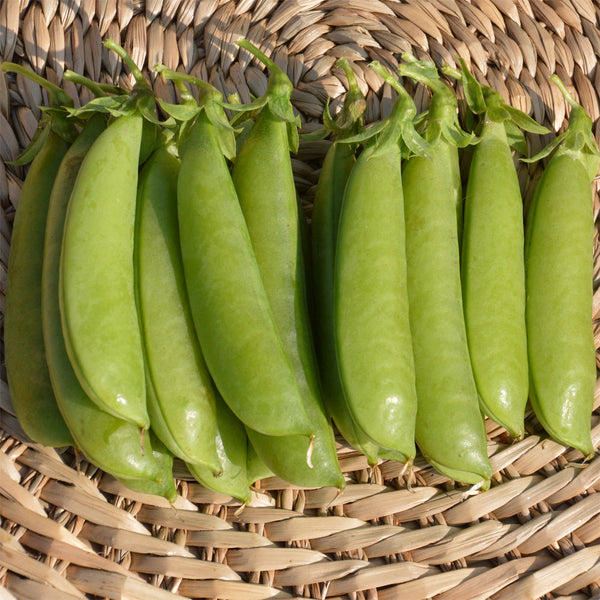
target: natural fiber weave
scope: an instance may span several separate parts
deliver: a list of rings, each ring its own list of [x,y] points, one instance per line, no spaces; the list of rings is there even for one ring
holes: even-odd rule
[[[132,492],[67,449],[57,451],[27,442],[13,414],[4,369],[0,369],[0,599],[142,598],[146,600],[181,598],[261,599],[304,597],[309,598],[445,600],[600,598],[600,457],[583,468],[580,454],[546,438],[532,415],[527,418],[529,437],[510,445],[505,431],[488,420],[489,451],[495,475],[489,492],[473,494],[440,475],[420,459],[408,474],[399,463],[387,461],[370,470],[365,459],[340,442],[339,458],[349,486],[340,495],[334,489],[297,489],[276,478],[261,481],[248,507],[204,489],[177,463],[178,498],[174,506],[159,498]],[[599,138],[600,40],[600,5],[593,0],[190,0],[0,0],[0,59],[23,63],[61,85],[81,104],[89,93],[61,79],[66,67],[101,81],[132,85],[116,56],[102,49],[103,38],[119,40],[147,72],[157,62],[205,78],[227,94],[237,92],[243,102],[265,90],[267,78],[259,64],[234,44],[243,35],[274,58],[295,83],[293,101],[307,131],[317,126],[328,95],[335,110],[344,98],[346,79],[333,63],[343,55],[351,60],[368,101],[368,122],[388,113],[394,94],[366,64],[375,58],[393,69],[402,50],[454,65],[457,54],[465,59],[477,77],[500,91],[507,101],[558,131],[568,112],[562,96],[547,80],[555,71],[569,86],[592,117]],[[26,169],[9,165],[28,142],[35,130],[46,93],[22,77],[0,75],[0,313],[3,307],[12,218]],[[327,148],[326,142],[303,142],[294,162],[296,180],[308,214],[321,160]],[[526,201],[539,170],[521,165],[520,175]],[[174,87],[150,75],[160,97],[177,100]],[[595,346],[600,348],[600,292],[594,295]],[[596,447],[600,446],[600,414],[595,413],[592,436]],[[419,85],[414,91],[418,107],[427,104],[427,92]],[[600,267],[600,251],[596,243],[595,281]]]

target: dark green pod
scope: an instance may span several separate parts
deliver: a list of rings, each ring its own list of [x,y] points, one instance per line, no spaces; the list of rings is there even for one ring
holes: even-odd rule
[[[345,187],[351,171],[356,161],[355,150],[351,144],[333,142],[324,159],[313,205],[312,222],[313,277],[315,300],[314,308],[315,322],[315,342],[321,377],[324,403],[327,411],[343,437],[353,447],[367,456],[370,463],[377,463],[377,449],[373,443],[358,427],[352,418],[345,400],[339,378],[335,347],[334,324],[334,282],[335,252],[339,219]]]
[[[17,417],[26,434],[35,441],[50,446],[72,445],[73,440],[59,410],[53,391],[45,355],[42,321],[42,267],[47,214],[52,189],[61,162],[69,147],[69,143],[53,131],[49,131],[42,147],[30,166],[22,188],[13,226],[8,266],[4,329],[5,356],[7,373],[12,403]]]

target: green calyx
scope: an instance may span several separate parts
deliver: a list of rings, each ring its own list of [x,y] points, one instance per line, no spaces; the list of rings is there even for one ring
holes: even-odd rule
[[[474,133],[467,133],[460,126],[458,118],[458,105],[455,93],[452,88],[442,82],[438,71],[434,63],[429,61],[420,61],[409,52],[404,52],[401,57],[405,62],[398,67],[398,75],[408,77],[419,83],[426,85],[433,93],[430,103],[427,118],[428,123],[426,137],[428,142],[433,143],[440,138],[461,148],[474,144],[478,141]]]
[[[48,92],[50,107],[40,107],[42,115],[35,133],[28,145],[12,164],[17,165],[29,164],[40,151],[51,130],[68,142],[73,142],[77,134],[76,121],[69,118],[69,111],[74,105],[74,101],[63,89],[30,70],[18,64],[6,61],[2,63],[1,68],[3,72],[21,75],[40,85]]]
[[[129,92],[117,86],[98,84],[81,75],[69,71],[65,73],[65,78],[87,87],[94,93],[96,97],[80,108],[70,108],[69,112],[73,116],[84,119],[98,112],[105,113],[116,118],[133,113],[137,111],[148,121],[156,125],[168,125],[158,119],[156,111],[156,99],[151,86],[133,60],[125,50],[113,40],[109,39],[104,42],[104,46],[113,51],[121,58],[135,79],[134,88]]]
[[[527,145],[523,131],[542,135],[550,133],[548,129],[538,123],[531,117],[522,111],[511,106],[506,103],[499,92],[478,82],[470,71],[464,59],[458,58],[462,69],[459,71],[447,65],[442,68],[443,73],[462,82],[466,100],[470,110],[480,117],[480,124],[485,120],[504,123],[510,145],[521,154],[527,154]]]
[[[288,144],[291,152],[297,152],[299,143],[298,129],[301,125],[300,118],[294,112],[291,97],[293,85],[286,73],[255,46],[245,39],[239,39],[237,45],[248,51],[265,65],[270,73],[266,92],[261,96],[248,104],[224,104],[225,108],[241,113],[233,119],[231,123],[236,124],[248,117],[248,114],[253,115],[266,108],[278,119],[286,123],[288,136]]]
[[[212,85],[200,79],[184,73],[176,72],[162,65],[155,65],[154,70],[162,75],[164,79],[173,81],[180,92],[182,103],[175,104],[159,101],[161,108],[171,117],[180,123],[178,134],[179,143],[183,143],[192,124],[200,114],[204,113],[209,122],[214,126],[217,133],[220,148],[225,157],[231,160],[235,157],[236,149],[235,131],[225,114],[224,107],[229,105],[224,101],[222,93]],[[199,97],[197,102],[184,84],[189,83],[197,87],[199,91]]]
[[[364,125],[364,114],[366,110],[366,99],[359,86],[353,70],[347,58],[343,57],[336,62],[336,66],[344,70],[348,81],[348,89],[341,109],[335,120],[330,111],[330,100],[328,96],[323,113],[323,127],[310,133],[299,136],[304,140],[311,141],[323,140],[332,135],[339,140],[359,133]]]
[[[536,155],[523,161],[529,163],[538,161],[548,156],[556,149],[556,154],[564,153],[570,154],[575,158],[584,162],[591,182],[596,177],[600,161],[600,153],[595,140],[592,129],[593,124],[590,117],[582,106],[577,102],[557,75],[552,75],[550,79],[559,89],[569,105],[571,110],[567,127],[565,131],[559,135],[549,144]]]
[[[339,141],[346,143],[360,143],[367,146],[365,150],[374,156],[380,152],[384,152],[389,145],[400,144],[403,157],[406,158],[411,155],[428,156],[431,144],[422,137],[417,131],[415,125],[417,117],[417,109],[411,96],[395,77],[378,62],[374,61],[369,66],[385,80],[398,94],[390,115],[386,118],[356,134]]]
[[[323,120],[326,131],[332,133],[338,138],[343,138],[358,133],[362,128],[364,121],[364,114],[366,110],[366,99],[359,86],[356,77],[348,59],[344,58],[340,58],[335,65],[344,70],[348,81],[348,90],[346,94],[342,108],[336,119],[334,120],[329,110],[329,97],[323,115]]]

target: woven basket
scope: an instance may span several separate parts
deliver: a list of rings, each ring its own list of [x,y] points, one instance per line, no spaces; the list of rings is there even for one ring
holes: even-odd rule
[[[0,599],[72,600],[78,598],[142,599],[197,598],[255,600],[270,598],[456,600],[481,599],[600,598],[600,458],[582,468],[580,454],[547,439],[531,414],[526,421],[530,434],[521,442],[509,444],[505,431],[488,420],[489,451],[494,472],[491,490],[473,495],[419,460],[409,474],[391,460],[369,469],[365,459],[339,440],[339,458],[349,484],[341,495],[331,488],[299,489],[275,478],[260,481],[248,507],[204,489],[176,464],[179,499],[172,505],[159,498],[132,492],[67,449],[52,450],[29,442],[13,416],[5,372],[0,374]],[[592,0],[287,0],[0,0],[0,59],[23,63],[66,89],[79,103],[88,100],[86,92],[61,79],[66,67],[98,80],[131,85],[129,76],[115,56],[102,49],[103,38],[119,40],[145,70],[159,62],[207,79],[227,94],[236,91],[244,102],[264,91],[267,79],[261,66],[236,48],[235,41],[243,35],[270,55],[288,72],[295,86],[293,100],[307,131],[317,126],[328,95],[335,110],[343,99],[346,79],[333,63],[343,55],[353,61],[368,102],[368,122],[387,114],[394,95],[366,65],[374,58],[393,68],[402,50],[456,65],[456,56],[464,57],[478,78],[499,90],[509,102],[557,131],[564,125],[567,110],[561,95],[547,80],[554,71],[566,82],[593,118],[598,136],[600,73],[600,4]],[[26,169],[7,164],[26,146],[36,127],[45,93],[24,78],[0,75],[0,303],[3,307],[12,217]],[[326,142],[305,142],[294,160],[296,180],[308,214]],[[535,168],[523,167],[519,173],[526,199],[536,176]],[[155,78],[151,79],[160,97],[176,101],[174,88]],[[600,347],[599,293],[594,297],[595,346]],[[595,414],[592,434],[596,448],[600,443],[600,414]],[[427,104],[427,93],[420,86],[413,90],[419,108]],[[596,252],[596,279],[600,262]]]

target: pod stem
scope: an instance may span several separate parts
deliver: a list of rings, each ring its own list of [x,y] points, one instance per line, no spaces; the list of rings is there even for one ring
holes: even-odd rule
[[[242,38],[237,43],[240,47],[245,49],[256,57],[266,66],[270,73],[266,92],[259,98],[247,106],[260,108],[268,103],[272,110],[280,119],[294,123],[296,122],[293,112],[290,99],[293,88],[293,84],[285,72],[261,51],[255,46],[248,41]]]
[[[405,108],[408,114],[407,116],[416,116],[417,110],[411,97],[407,91],[395,77],[378,61],[374,61],[369,64],[369,67],[382,77],[386,83],[387,83],[398,93],[403,105]]]
[[[15,73],[26,77],[43,87],[48,93],[51,107],[73,106],[75,101],[61,88],[42,77],[29,69],[18,64],[6,61],[1,64],[2,71]]]
[[[151,89],[150,85],[144,76],[141,70],[134,61],[130,55],[126,52],[124,48],[111,39],[107,39],[103,43],[105,47],[115,52],[123,61],[127,66],[134,78],[136,83],[136,86],[147,89]]]
[[[174,71],[161,64],[156,64],[153,70],[161,74],[164,79],[173,81],[179,90],[184,104],[193,105],[197,104],[193,96],[183,82],[188,82],[198,87],[201,95],[201,101],[206,100],[221,101],[222,97],[221,93],[211,85],[200,79],[191,75]]]
[[[123,95],[127,92],[118,86],[107,84],[103,84],[96,82],[89,78],[83,75],[68,69],[64,73],[64,79],[73,83],[84,86],[88,89],[97,97],[103,97],[109,94],[119,95]]]
[[[268,57],[259,49],[247,40],[243,38],[237,41],[237,45],[249,52],[264,64],[272,73],[288,79],[287,74],[272,60]]]
[[[550,81],[554,83],[559,89],[561,93],[571,108],[579,108],[580,105],[569,91],[563,81],[555,73],[550,77]]]

